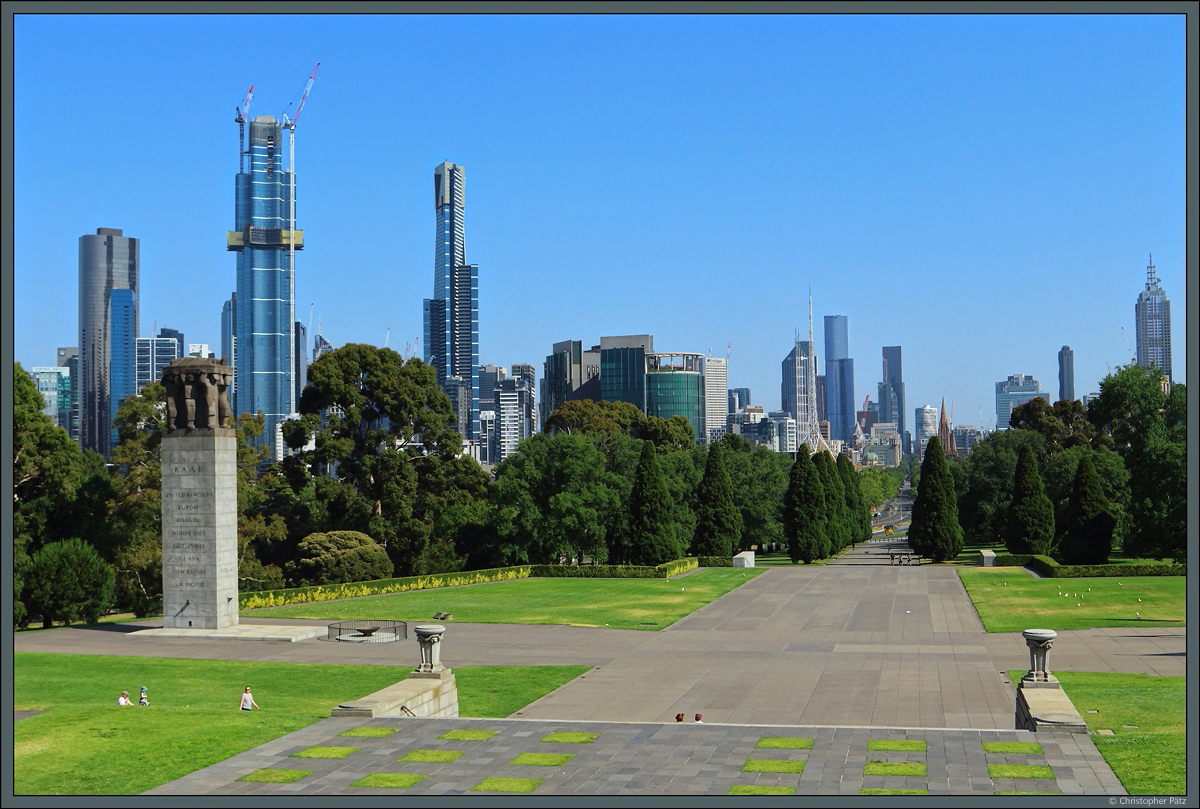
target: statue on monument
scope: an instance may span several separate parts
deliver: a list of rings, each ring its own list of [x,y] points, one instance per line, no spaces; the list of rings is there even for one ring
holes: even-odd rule
[[[234,434],[234,428],[231,423],[232,413],[226,394],[234,370],[222,360],[188,357],[172,361],[163,371],[162,383],[167,393],[167,420],[164,435],[205,434]]]

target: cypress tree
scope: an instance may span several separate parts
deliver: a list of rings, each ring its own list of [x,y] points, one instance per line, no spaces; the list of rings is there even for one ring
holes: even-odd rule
[[[824,492],[819,475],[810,455],[808,444],[803,444],[798,452],[789,474],[789,483],[784,502],[784,532],[793,564],[802,561],[808,563],[828,555],[827,551],[822,555],[822,541],[824,537]]]
[[[1111,547],[1115,521],[1110,504],[1103,493],[1100,480],[1089,455],[1084,454],[1077,467],[1067,511],[1065,531],[1061,549],[1062,561],[1067,564],[1099,565],[1107,563]]]
[[[692,545],[693,554],[699,556],[730,556],[740,543],[742,530],[742,515],[734,500],[732,483],[724,464],[720,443],[712,443],[709,448],[704,474],[697,491],[696,524]]]
[[[1014,476],[1013,496],[1006,519],[1005,544],[1009,552],[1015,554],[1049,554],[1052,548],[1055,532],[1053,504],[1046,495],[1032,447],[1025,443],[1021,448]]]
[[[864,503],[860,487],[860,480],[848,458],[842,454],[838,455],[836,466],[845,491],[851,544],[855,544],[859,541],[865,541],[871,539],[870,514]]]
[[[664,476],[659,466],[653,442],[643,441],[640,459],[636,471],[629,504],[631,548],[631,564],[656,565],[681,557],[682,552],[676,539],[672,505]]]
[[[843,487],[833,459],[827,451],[821,451],[814,459],[820,475],[825,497],[826,533],[828,544],[825,556],[829,556],[837,553],[850,543],[850,539]]]
[[[933,435],[929,441],[921,467],[920,485],[913,507],[911,524],[908,533],[908,542],[918,555],[930,557],[936,562],[953,558],[961,551],[963,543],[962,529],[958,521],[956,495],[952,476],[947,465],[938,437]]]

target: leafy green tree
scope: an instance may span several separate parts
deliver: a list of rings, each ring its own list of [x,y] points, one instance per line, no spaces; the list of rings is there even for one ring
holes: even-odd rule
[[[879,507],[888,500],[899,494],[900,480],[895,476],[882,469],[871,467],[865,467],[860,474],[860,486],[864,503],[868,510]]]
[[[1079,461],[1067,514],[1065,534],[1060,549],[1063,562],[1067,564],[1098,565],[1107,563],[1111,550],[1115,521],[1110,505],[1102,490],[1101,483],[1089,455],[1083,455]]]
[[[966,537],[975,543],[993,543],[1005,535],[1008,509],[1013,495],[1012,487],[1019,453],[1023,445],[1029,444],[1037,457],[1045,454],[1045,437],[1033,431],[1010,429],[993,433],[975,445],[965,462],[965,488],[959,490],[958,508],[960,521]]]
[[[846,511],[849,516],[848,525],[852,544],[870,539],[872,535],[870,511],[863,503],[859,482],[859,476],[855,473],[852,463],[845,455],[839,454],[836,463],[836,467],[843,486],[846,503]]]
[[[792,461],[788,454],[775,452],[764,446],[753,447],[738,435],[728,434],[721,438],[723,463],[730,477],[734,502],[740,513],[742,528],[738,545],[733,548],[735,553],[757,546],[761,551],[784,542],[782,521],[784,497],[788,486],[788,476]]]
[[[690,423],[684,416],[676,415],[668,419],[652,416],[645,418],[633,433],[635,437],[651,441],[661,454],[690,449],[695,445],[695,435]]]
[[[734,502],[732,483],[724,465],[722,448],[720,442],[715,442],[709,447],[703,476],[697,494],[697,522],[692,544],[692,554],[699,556],[731,556],[734,548],[739,547],[741,538],[742,517]]]
[[[672,517],[675,527],[676,544],[684,552],[691,546],[698,520],[697,501],[698,490],[703,476],[706,455],[705,446],[693,443],[681,448],[665,451],[656,444],[656,450],[659,454],[658,462],[667,486],[668,494],[673,505]]]
[[[565,401],[546,419],[543,428],[546,433],[552,435],[559,432],[604,435],[620,434],[631,435],[643,422],[644,416],[639,408],[632,404],[623,402],[598,402],[589,400]]]
[[[653,443],[649,441],[643,441],[642,450],[630,496],[629,508],[630,518],[630,531],[633,541],[630,560],[633,564],[658,565],[682,556],[682,549],[678,543],[672,516],[673,509],[666,483],[659,465]]]
[[[299,555],[296,561],[289,564],[287,572],[293,586],[303,586],[364,581],[388,578],[393,574],[392,564],[384,548],[367,535],[353,531],[333,531],[328,533],[315,533],[304,539],[299,546]]]
[[[920,476],[922,483],[913,505],[912,520],[907,534],[909,544],[919,555],[929,557],[936,562],[952,559],[961,551],[963,544],[962,528],[959,524],[957,504],[953,483],[938,437],[934,436],[929,439],[922,463]]]
[[[1087,457],[1091,463],[1106,502],[1117,526],[1128,522],[1128,511],[1130,476],[1121,456],[1113,450],[1105,446],[1094,447],[1077,445],[1048,457],[1042,471],[1045,492],[1053,504],[1059,545],[1063,541],[1068,524],[1068,515],[1075,480],[1082,458]],[[1123,534],[1114,532],[1114,541],[1119,543],[1123,538]]]
[[[1008,511],[1005,544],[1011,554],[1049,554],[1052,550],[1055,534],[1053,505],[1046,495],[1032,448],[1027,444],[1022,446],[1014,476],[1012,501]]]
[[[789,475],[789,483],[784,500],[783,527],[792,563],[802,561],[806,564],[829,555],[828,538],[826,534],[825,495],[819,472],[812,458],[808,445],[804,444],[797,453]]]
[[[49,628],[55,620],[69,624],[75,622],[94,623],[112,606],[114,598],[114,576],[112,568],[102,559],[94,547],[78,538],[72,538],[43,546],[31,556],[25,579],[25,600],[29,614],[41,615],[44,627]]]
[[[1010,429],[1027,429],[1041,434],[1046,440],[1046,449],[1051,453],[1077,446],[1109,444],[1107,437],[1088,420],[1086,408],[1077,400],[1062,400],[1052,405],[1042,398],[1038,397],[1014,408],[1010,417]]]
[[[819,474],[824,494],[825,532],[829,545],[826,555],[835,554],[850,544],[850,534],[848,524],[849,516],[846,512],[844,489],[833,459],[827,451],[821,451],[814,456],[813,460]]]

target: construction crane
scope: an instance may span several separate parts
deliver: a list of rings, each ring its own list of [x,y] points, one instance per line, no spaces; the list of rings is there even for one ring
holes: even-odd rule
[[[239,172],[244,174],[245,168],[244,161],[246,152],[245,147],[244,125],[248,117],[254,85],[252,83],[241,106],[235,108],[236,112],[235,122],[239,123]]]
[[[1124,340],[1125,340],[1131,363],[1136,363],[1136,357],[1134,352],[1129,342],[1126,330],[1123,325],[1121,328]]]
[[[285,112],[283,116],[283,126],[289,130],[289,173],[290,189],[289,200],[290,210],[289,229],[289,298],[292,310],[289,314],[289,346],[294,346],[295,339],[294,330],[295,270],[294,256],[297,237],[295,213],[296,196],[295,191],[295,144],[294,139],[295,127],[316,76],[319,65],[318,61],[309,77],[294,114],[290,120]],[[289,412],[295,412],[296,407],[294,386],[289,386]]]

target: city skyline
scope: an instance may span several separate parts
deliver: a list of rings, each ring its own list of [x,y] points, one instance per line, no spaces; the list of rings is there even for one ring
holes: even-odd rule
[[[1107,368],[1129,363],[1133,300],[1145,283],[1145,257],[1152,251],[1163,291],[1173,299],[1173,377],[1186,383],[1183,24],[1173,16],[742,16],[320,17],[273,17],[288,45],[245,54],[224,44],[255,17],[18,16],[15,78],[15,356],[26,368],[52,364],[55,347],[77,343],[76,317],[54,291],[75,281],[78,235],[109,226],[137,236],[142,249],[139,337],[157,320],[213,345],[220,343],[220,312],[235,281],[219,232],[227,229],[235,106],[253,81],[255,113],[279,113],[319,57],[322,84],[307,106],[297,171],[306,253],[296,275],[295,320],[317,324],[332,343],[389,341],[399,351],[421,334],[421,300],[429,296],[428,170],[446,159],[473,168],[471,261],[481,265],[480,363],[540,365],[554,342],[594,334],[654,334],[662,346],[723,356],[732,342],[727,385],[751,389],[767,411],[776,409],[779,361],[804,323],[810,284],[815,317],[847,315],[854,390],[876,392],[882,346],[903,347],[906,411],[945,399],[961,423],[993,424],[994,383],[1019,371],[1053,384],[1059,346],[1073,346],[1077,397],[1096,390]],[[472,55],[440,79],[467,123],[458,128],[422,121],[442,91],[413,82],[439,34],[452,28]],[[365,110],[388,135],[386,171],[346,171],[365,127],[355,122]],[[151,205],[141,189],[147,166],[168,162],[190,193],[173,205]],[[140,137],[139,111],[172,123],[161,145]],[[64,108],[86,115],[88,138],[73,137],[52,122]],[[762,262],[745,245],[764,238],[785,258]],[[118,91],[95,98],[89,89],[102,79]],[[362,37],[355,48],[339,45],[335,32]],[[183,278],[195,279],[182,305],[177,294]]]

